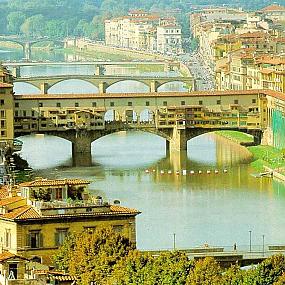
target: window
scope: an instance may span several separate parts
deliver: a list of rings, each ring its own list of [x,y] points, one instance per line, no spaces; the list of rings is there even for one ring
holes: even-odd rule
[[[35,115],[35,111],[33,109],[31,112],[31,116],[34,117]]]
[[[201,99],[199,102],[199,105],[203,105],[203,101]]]
[[[234,104],[239,104],[239,102],[236,98],[234,101]]]
[[[23,116],[26,117],[27,115],[26,111],[24,109],[23,111]]]
[[[185,101],[181,101],[181,105],[185,105]]]
[[[62,245],[64,241],[68,234],[68,228],[63,228],[65,229],[57,229],[55,233],[55,245],[58,246]]]
[[[150,106],[150,102],[148,101],[147,100],[145,105],[147,106]]]
[[[19,107],[19,103],[17,102],[15,102],[15,107],[18,108]]]
[[[1,118],[5,118],[5,110],[1,110],[0,112],[0,116]]]
[[[256,103],[256,99],[252,99],[252,103],[255,104]]]
[[[17,109],[15,112],[15,117],[18,117],[19,115],[19,113]]]
[[[56,107],[61,107],[61,103],[57,102],[59,103],[56,103]]]
[[[217,105],[221,105],[221,100],[217,100]]]
[[[92,107],[96,107],[97,105],[97,103],[96,102],[92,102]]]
[[[31,230],[27,236],[27,246],[31,247],[32,248],[38,248],[43,247],[43,238],[41,233],[40,230],[33,230],[32,232]]]
[[[6,128],[6,121],[5,120],[1,120],[0,123],[1,128]]]
[[[115,105],[114,102],[110,102],[110,106],[113,107]]]
[[[39,107],[43,107],[43,103],[41,102],[39,102]]]
[[[167,101],[163,101],[163,106],[167,106]]]
[[[5,229],[5,246],[6,248],[10,248],[11,246],[11,230],[9,229]]]
[[[6,135],[6,131],[2,130],[1,133],[1,137],[5,137]]]
[[[75,107],[79,107],[79,103],[77,101],[75,104]]]
[[[55,200],[62,200],[63,198],[63,192],[62,188],[58,188],[54,189],[54,196]]]
[[[0,103],[1,106],[4,105],[4,99],[2,99],[1,98]]]
[[[132,102],[128,102],[128,106],[132,106]]]

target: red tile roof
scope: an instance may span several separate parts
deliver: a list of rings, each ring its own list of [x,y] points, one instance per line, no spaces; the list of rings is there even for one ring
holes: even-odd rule
[[[141,213],[138,210],[130,208],[114,205],[110,205],[110,210],[106,210],[105,212],[99,212],[75,213],[61,214],[47,215],[43,215],[38,212],[33,206],[25,206],[21,207],[0,216],[0,220],[2,218],[17,221],[35,220],[52,219],[66,218],[71,219],[69,218],[92,217],[105,216],[132,215],[136,215]]]
[[[8,188],[7,186],[2,186],[0,189],[0,200],[8,197],[9,193]]]
[[[5,251],[1,253],[0,256],[0,263],[2,263],[12,258],[18,258],[28,260],[28,259],[19,255],[14,254],[8,251]]]
[[[23,200],[25,200],[25,198],[18,196],[14,196],[16,197],[10,197],[0,200],[0,207],[3,206],[4,206],[15,203],[16,202]]]
[[[2,217],[6,219],[30,219],[39,218],[42,216],[31,206],[25,205],[25,206],[15,209],[8,213],[4,214],[1,216],[0,217]]]
[[[277,4],[273,4],[271,5],[270,5],[261,9],[261,11],[266,12],[281,11],[285,11],[285,7]]]
[[[75,185],[90,184],[90,181],[79,179],[57,179],[53,180],[43,179],[38,179],[33,181],[21,183],[19,186],[22,187],[29,187],[48,186],[56,186],[71,185]]]
[[[237,95],[241,95],[258,94],[262,90],[228,90],[224,91],[205,91],[183,92],[172,92],[140,93],[107,93],[106,95],[94,93],[95,94],[47,94],[25,95],[14,95],[15,100],[29,100],[33,99],[38,100],[61,99],[65,99],[67,100],[76,98],[77,99],[101,99],[120,98],[118,99],[127,98],[134,98],[132,97],[141,98],[177,97],[185,97],[208,96],[222,96]]]

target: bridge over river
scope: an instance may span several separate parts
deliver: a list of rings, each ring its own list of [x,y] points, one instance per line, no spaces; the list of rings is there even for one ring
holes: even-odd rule
[[[14,83],[21,82],[30,84],[40,89],[43,94],[47,94],[49,88],[60,82],[67,80],[73,79],[82,80],[91,83],[99,89],[99,93],[106,93],[108,87],[116,83],[130,80],[139,82],[143,83],[149,87],[150,92],[157,92],[158,88],[163,85],[167,83],[174,82],[182,82],[187,85],[189,90],[192,90],[194,87],[194,80],[192,77],[172,76],[174,77],[142,76],[132,76],[126,75],[122,76],[112,75],[58,75],[56,76],[27,77],[18,77],[14,79]]]
[[[122,131],[139,130],[152,133],[162,137],[166,140],[167,150],[171,152],[187,151],[187,141],[192,138],[205,133],[217,130],[235,130],[248,133],[254,136],[255,143],[261,143],[263,131],[266,127],[266,111],[263,106],[267,102],[263,92],[256,90],[251,91],[207,92],[170,92],[90,94],[51,94],[29,95],[14,95],[15,110],[14,131],[15,137],[35,133],[40,133],[57,136],[72,142],[72,153],[75,165],[91,165],[91,142],[111,133]]]

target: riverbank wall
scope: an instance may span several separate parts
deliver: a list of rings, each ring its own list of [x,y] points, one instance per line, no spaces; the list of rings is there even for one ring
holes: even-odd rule
[[[153,61],[157,60],[158,61],[176,61],[176,59],[172,56],[158,54],[152,53],[146,51],[138,50],[134,50],[126,48],[107,46],[102,43],[96,43],[88,41],[84,39],[77,39],[68,43],[64,47],[76,53],[88,54],[97,53],[97,52],[102,53],[108,54],[113,57],[115,55],[122,59],[129,59],[146,61],[150,60]],[[180,66],[179,70],[183,76],[192,76],[191,72],[187,66],[183,62],[179,62]]]

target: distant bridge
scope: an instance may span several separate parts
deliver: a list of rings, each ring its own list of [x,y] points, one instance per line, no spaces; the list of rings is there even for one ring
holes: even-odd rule
[[[31,47],[36,43],[40,42],[44,42],[51,41],[63,45],[64,41],[50,39],[46,37],[30,38],[17,36],[1,35],[0,36],[0,42],[10,42],[15,43],[21,46],[22,47],[24,56],[26,60],[30,60],[31,58]]]
[[[131,76],[99,75],[59,75],[55,76],[28,77],[20,77],[14,79],[14,83],[21,82],[30,84],[34,86],[40,90],[43,94],[47,94],[49,89],[56,84],[63,81],[73,79],[82,80],[91,83],[99,89],[99,93],[106,93],[107,88],[116,83],[129,80],[136,81],[143,83],[149,87],[149,92],[157,92],[159,87],[166,83],[175,82],[181,82],[185,83],[188,87],[189,91],[194,90],[194,79],[191,77],[184,77],[180,76],[170,77],[143,76]]]
[[[1,64],[8,67],[11,70],[14,77],[21,77],[21,67],[46,66],[75,66],[73,65],[80,66],[94,66],[94,73],[97,75],[104,75],[105,66],[139,66],[147,65],[156,66],[164,66],[164,71],[172,71],[180,69],[180,62],[160,61],[79,61],[72,62],[5,62]]]
[[[265,98],[264,94],[256,89],[251,91],[211,92],[174,92],[149,93],[95,94],[54,94],[32,95],[14,95],[15,111],[14,132],[16,137],[33,133],[41,133],[58,136],[72,142],[72,154],[75,165],[91,165],[91,143],[95,140],[109,134],[124,130],[139,130],[155,134],[165,139],[167,148],[170,152],[187,150],[187,141],[196,136],[217,130],[236,130],[253,135],[256,145],[261,142],[263,131],[266,127],[266,111],[262,108]]]

